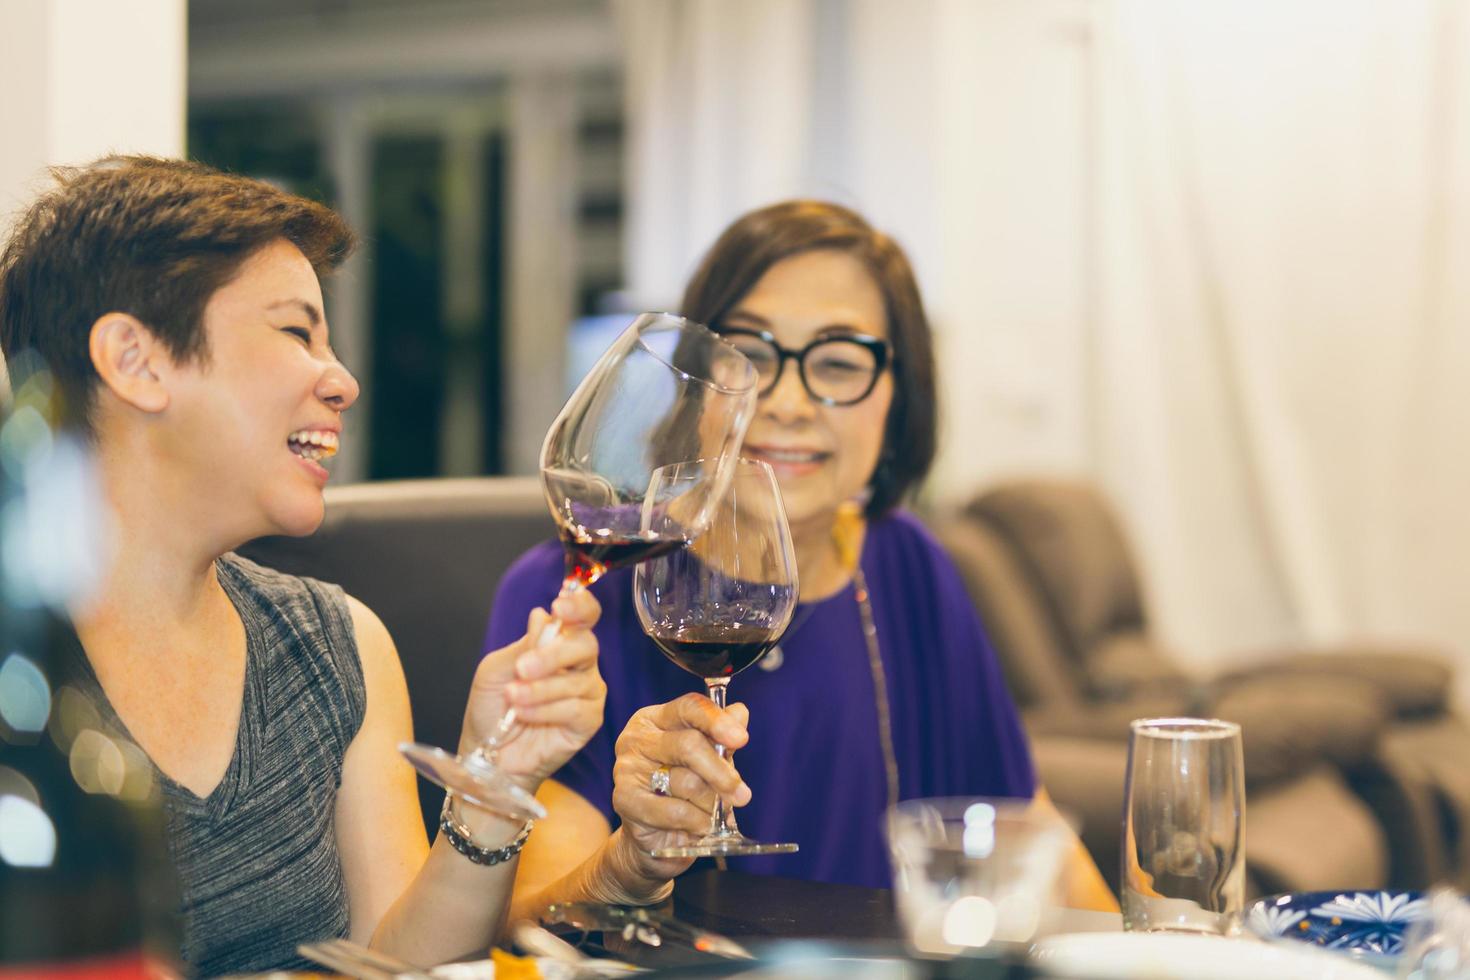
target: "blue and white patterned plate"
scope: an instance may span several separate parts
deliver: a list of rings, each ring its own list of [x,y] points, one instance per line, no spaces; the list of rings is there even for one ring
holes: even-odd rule
[[[1404,948],[1404,934],[1408,927],[1427,913],[1428,904],[1421,891],[1343,891],[1280,894],[1258,900],[1247,910],[1246,925],[1250,932],[1264,939],[1290,939],[1345,953],[1378,966],[1390,966]]]

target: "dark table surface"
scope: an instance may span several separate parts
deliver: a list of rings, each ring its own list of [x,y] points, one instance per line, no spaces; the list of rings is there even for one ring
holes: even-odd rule
[[[898,940],[901,936],[890,890],[754,875],[732,870],[694,872],[676,880],[671,913],[681,920],[707,930],[742,939],[809,938],[873,941]]]
[[[691,872],[677,879],[672,898],[659,909],[690,925],[735,939],[756,957],[753,961],[724,959],[695,951],[682,944],[666,943],[656,949],[609,934],[583,940],[583,951],[631,961],[655,970],[655,977],[739,977],[744,978],[841,977],[845,980],[1011,980],[1029,976],[1016,951],[992,950],[949,963],[920,963],[907,958],[890,891],[717,870]]]

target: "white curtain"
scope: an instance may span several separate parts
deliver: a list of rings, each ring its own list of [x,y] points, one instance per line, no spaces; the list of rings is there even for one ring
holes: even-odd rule
[[[857,207],[882,226],[906,239],[916,259],[939,252],[934,154],[932,29],[938,7],[969,4],[969,0],[904,4],[872,0],[616,0],[624,43],[629,132],[627,246],[629,288],[644,302],[674,303],[702,254],[731,220],[749,209],[794,196],[815,196]]]
[[[627,250],[630,289],[639,302],[667,308],[678,301],[682,282],[731,215],[791,193],[803,184],[812,94],[807,52],[812,45],[810,7],[806,0],[632,0],[617,7],[626,49],[625,82],[629,107],[629,124]]]
[[[1470,8],[1461,0],[1294,0],[1287,2],[1140,0],[772,0],[625,0],[632,169],[629,257],[634,291],[668,302],[719,228],[748,207],[795,194],[819,194],[854,205],[902,240],[915,260],[939,332],[946,435],[933,493],[955,499],[986,481],[1020,471],[1068,471],[1097,479],[1119,505],[1141,554],[1161,628],[1204,669],[1245,648],[1372,636],[1434,644],[1458,656],[1462,697],[1470,693],[1470,510],[1470,179]]]
[[[1209,651],[1292,637],[1327,640],[1374,635],[1435,640],[1470,658],[1470,572],[1462,560],[1470,545],[1470,220],[1470,22],[1459,0],[1177,4],[1159,0],[1118,0],[1098,7],[1099,362],[1100,474],[1121,499],[1150,560],[1155,590],[1175,632]],[[1470,659],[1461,659],[1460,680],[1470,679]]]

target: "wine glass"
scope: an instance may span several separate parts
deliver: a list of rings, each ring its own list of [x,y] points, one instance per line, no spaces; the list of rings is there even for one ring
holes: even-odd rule
[[[743,459],[737,461],[728,492],[718,500],[707,531],[687,548],[665,554],[638,567],[634,579],[634,602],[642,627],[671,661],[704,680],[710,698],[723,710],[730,678],[754,663],[777,642],[789,624],[798,599],[797,567],[790,531],[773,471],[765,462]],[[708,833],[688,845],[664,847],[651,852],[657,857],[694,857],[789,853],[799,849],[795,843],[761,843],[742,836],[723,800],[717,796]],[[655,485],[679,484],[687,464],[674,464],[655,475]],[[716,750],[723,758],[725,746],[716,744]]]
[[[568,557],[562,595],[589,586],[609,570],[682,548],[707,527],[716,502],[726,489],[756,402],[756,370],[743,355],[706,327],[672,314],[646,313],[639,316],[602,355],[553,421],[541,450],[543,489]],[[495,752],[520,733],[514,710],[510,708],[484,743],[462,757],[428,745],[407,742],[399,748],[423,776],[474,803],[516,819],[546,816],[544,806],[495,766]],[[560,622],[551,620],[537,639],[538,646],[548,642],[559,632]],[[661,467],[682,462],[677,479],[654,479]]]

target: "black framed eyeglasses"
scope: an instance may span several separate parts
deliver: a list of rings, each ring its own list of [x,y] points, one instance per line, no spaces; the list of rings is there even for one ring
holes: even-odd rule
[[[787,361],[795,361],[805,390],[815,401],[828,406],[847,406],[860,402],[872,392],[882,372],[890,361],[891,347],[886,340],[865,335],[843,334],[817,338],[800,349],[783,347],[769,331],[730,327],[718,327],[717,332],[751,361],[758,373],[758,394],[763,397],[770,393],[779,382]]]

